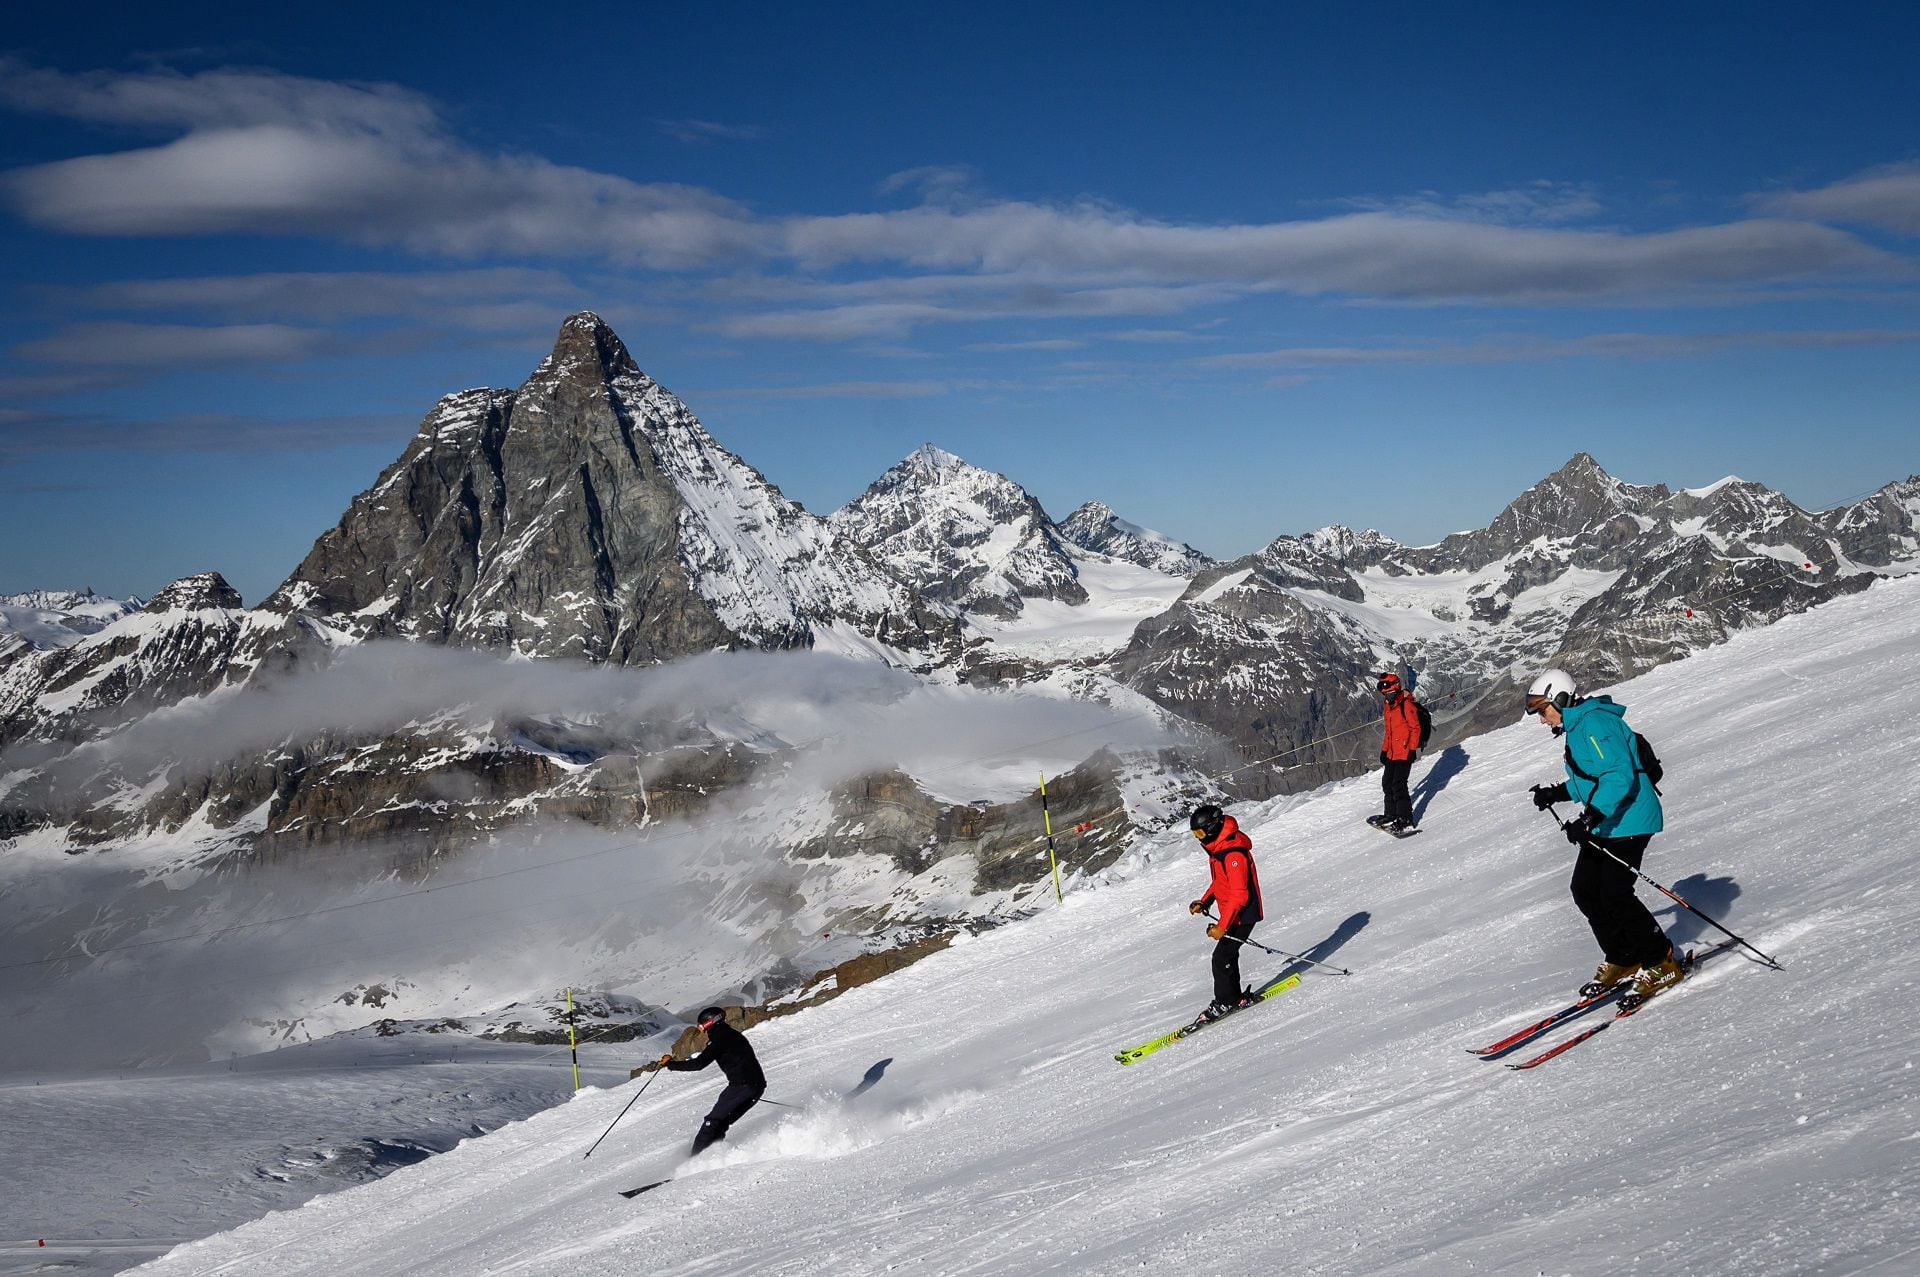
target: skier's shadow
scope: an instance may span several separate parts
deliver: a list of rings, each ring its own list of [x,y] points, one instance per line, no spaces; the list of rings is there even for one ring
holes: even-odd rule
[[[1444,749],[1417,783],[1410,790],[1415,825],[1422,821],[1427,807],[1433,797],[1467,766],[1470,756],[1463,746],[1455,744]]]
[[[1741,895],[1741,887],[1730,877],[1711,877],[1705,874],[1693,874],[1672,884],[1673,891],[1704,913],[1724,920],[1730,905]],[[1670,938],[1676,945],[1682,946],[1709,935],[1711,929],[1693,913],[1675,903],[1655,912]],[[1719,932],[1711,932],[1714,939],[1720,938]]]
[[[869,1067],[859,1084],[847,1094],[848,1099],[856,1098],[870,1089],[881,1080],[887,1067],[893,1062],[891,1057],[885,1057]]]
[[[1302,953],[1302,958],[1310,958],[1320,962],[1327,962],[1335,952],[1367,926],[1371,920],[1370,912],[1363,910],[1352,915],[1343,921],[1330,935]],[[1310,962],[1291,962],[1274,979],[1282,979],[1294,974],[1307,972],[1315,969]]]

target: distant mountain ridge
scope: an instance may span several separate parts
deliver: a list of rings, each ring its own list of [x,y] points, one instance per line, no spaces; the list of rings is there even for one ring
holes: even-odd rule
[[[1055,827],[1086,826],[1061,848],[1066,869],[1096,869],[1116,856],[1147,813],[1219,788],[1259,796],[1365,770],[1377,751],[1376,670],[1409,668],[1441,722],[1440,747],[1517,713],[1517,684],[1543,664],[1560,663],[1597,688],[1920,565],[1920,475],[1838,510],[1807,512],[1765,486],[1735,479],[1685,491],[1623,483],[1582,452],[1515,498],[1487,525],[1420,548],[1338,524],[1274,540],[1228,563],[1089,501],[1057,524],[1021,485],[929,444],[914,451],[831,517],[812,515],[715,440],[680,400],[645,374],[597,315],[567,318],[550,353],[518,388],[461,390],[436,403],[412,440],[266,600],[250,608],[216,571],[181,578],[141,605],[33,594],[0,604],[54,619],[53,642],[0,631],[0,849],[94,850],[175,845],[176,868],[315,859],[362,879],[409,872],[529,820],[563,818],[619,830],[756,803],[757,784],[786,775],[796,758],[785,742],[727,722],[666,720],[617,731],[593,715],[505,714],[485,723],[426,713],[391,731],[309,730],[209,766],[160,757],[124,771],[77,747],[126,734],[157,711],[243,704],[376,639],[458,649],[520,661],[651,667],[719,650],[818,650],[850,656],[924,689],[982,688],[1106,704],[1163,725],[1180,749],[1123,757],[1088,735],[1080,763],[1050,787]],[[785,853],[777,887],[731,898],[744,934],[772,935],[805,909],[822,930],[926,927],[964,916],[1045,872],[1032,850],[1039,796],[957,802],[906,771],[885,767],[764,815]],[[875,872],[841,876],[854,855]]]

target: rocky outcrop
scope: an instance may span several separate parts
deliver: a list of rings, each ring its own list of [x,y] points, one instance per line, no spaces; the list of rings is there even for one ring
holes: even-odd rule
[[[887,857],[904,876],[921,875],[940,862],[957,857],[970,862],[975,890],[995,890],[1033,881],[1049,872],[1044,840],[1037,836],[1044,826],[1038,791],[1015,802],[958,804],[931,796],[911,777],[891,769],[863,776],[838,787],[832,792],[833,815],[823,833],[794,847],[796,858],[874,855]],[[1096,872],[1113,862],[1136,829],[1125,809],[1120,760],[1103,749],[1074,769],[1048,781],[1047,801],[1056,833],[1057,856],[1062,872]]]

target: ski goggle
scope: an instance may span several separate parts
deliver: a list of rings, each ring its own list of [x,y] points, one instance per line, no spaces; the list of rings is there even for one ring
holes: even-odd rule
[[[1554,707],[1554,702],[1550,699],[1543,697],[1529,697],[1526,703],[1526,714],[1531,715],[1544,715],[1545,711]]]

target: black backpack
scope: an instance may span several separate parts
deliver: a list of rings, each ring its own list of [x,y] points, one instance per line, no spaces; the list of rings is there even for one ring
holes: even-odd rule
[[[1414,705],[1418,722],[1419,733],[1415,749],[1424,751],[1432,735],[1432,718],[1430,712],[1426,706],[1416,701]]]

